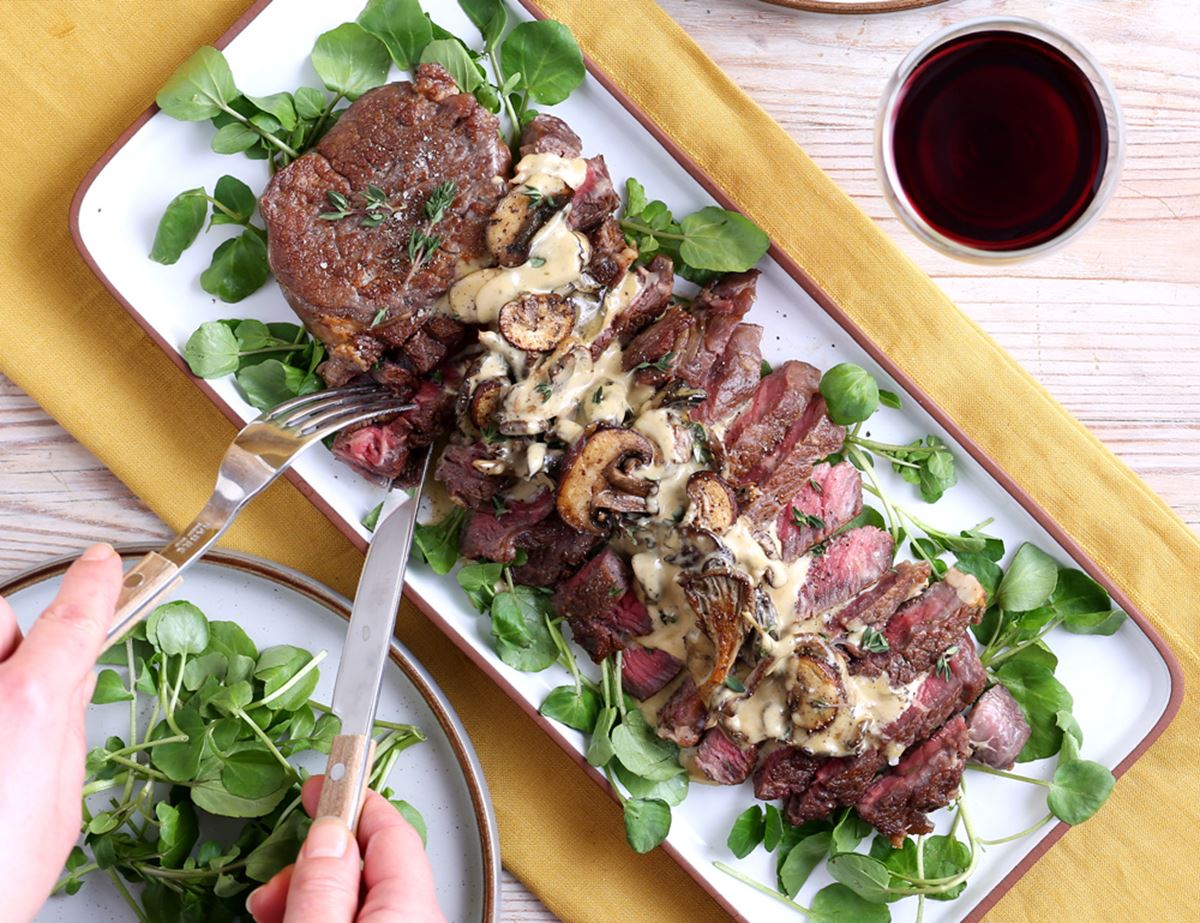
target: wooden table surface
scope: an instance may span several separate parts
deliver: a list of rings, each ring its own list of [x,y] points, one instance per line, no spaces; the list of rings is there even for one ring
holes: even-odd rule
[[[913,12],[866,17],[797,13],[750,0],[660,0],[661,4],[945,290],[967,312],[1154,488],[1194,529],[1200,526],[1200,189],[1200,7],[1180,0],[964,0]],[[1025,265],[992,269],[955,262],[924,247],[902,227],[885,205],[872,161],[873,126],[880,90],[895,65],[918,40],[946,25],[997,12],[1035,17],[1068,30],[1094,53],[1116,85],[1127,123],[1127,152],[1120,187],[1098,224],[1063,250]],[[122,543],[165,537],[165,525],[17,387],[0,376],[0,579],[99,539]],[[503,920],[542,921],[554,919],[526,889],[505,874]]]

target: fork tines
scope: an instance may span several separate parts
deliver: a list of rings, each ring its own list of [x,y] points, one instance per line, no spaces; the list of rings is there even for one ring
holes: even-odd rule
[[[321,437],[351,424],[391,413],[398,413],[412,408],[413,404],[385,391],[374,385],[354,385],[296,397],[284,402],[262,416],[260,420],[303,437]]]

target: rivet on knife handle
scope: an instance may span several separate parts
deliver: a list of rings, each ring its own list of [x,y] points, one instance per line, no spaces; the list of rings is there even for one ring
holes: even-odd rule
[[[367,789],[367,783],[374,761],[376,742],[372,737],[361,735],[338,735],[333,740],[327,764],[324,783],[321,791],[316,818],[334,816],[340,818],[352,831],[356,829],[361,808]]]
[[[125,574],[117,603],[116,616],[108,635],[110,642],[118,641],[139,622],[150,610],[152,602],[182,582],[177,576],[180,569],[178,565],[152,550]]]

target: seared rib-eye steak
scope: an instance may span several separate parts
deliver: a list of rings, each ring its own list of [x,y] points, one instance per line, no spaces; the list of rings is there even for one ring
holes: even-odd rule
[[[503,194],[512,156],[500,137],[498,119],[480,106],[472,95],[459,93],[450,75],[438,65],[420,65],[414,82],[393,83],[371,90],[350,106],[317,146],[274,176],[259,204],[268,228],[270,265],[290,305],[330,352],[322,374],[330,384],[340,384],[390,358],[407,359],[405,345],[420,330],[424,310],[453,283],[457,266],[485,255],[484,229],[496,203]],[[433,188],[448,181],[456,185],[454,201],[435,230],[442,244],[430,260],[414,273],[408,250],[409,234],[424,221],[424,206]],[[377,227],[361,224],[369,185],[383,190],[392,213]],[[358,212],[335,221],[319,217],[330,211],[329,190],[343,195]],[[413,343],[414,365],[420,366],[421,343]],[[380,311],[386,312],[380,322],[372,325]]]

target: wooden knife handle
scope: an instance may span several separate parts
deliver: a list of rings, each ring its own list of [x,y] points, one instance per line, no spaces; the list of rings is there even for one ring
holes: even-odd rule
[[[152,550],[125,574],[118,599],[115,619],[108,633],[108,639],[111,644],[123,637],[144,618],[153,602],[177,586],[182,580],[177,576],[179,569],[177,565]]]
[[[334,738],[327,763],[324,782],[321,792],[316,817],[334,816],[340,818],[352,832],[356,829],[360,810],[367,791],[367,782],[374,762],[376,743],[372,737],[361,735],[339,735]]]

